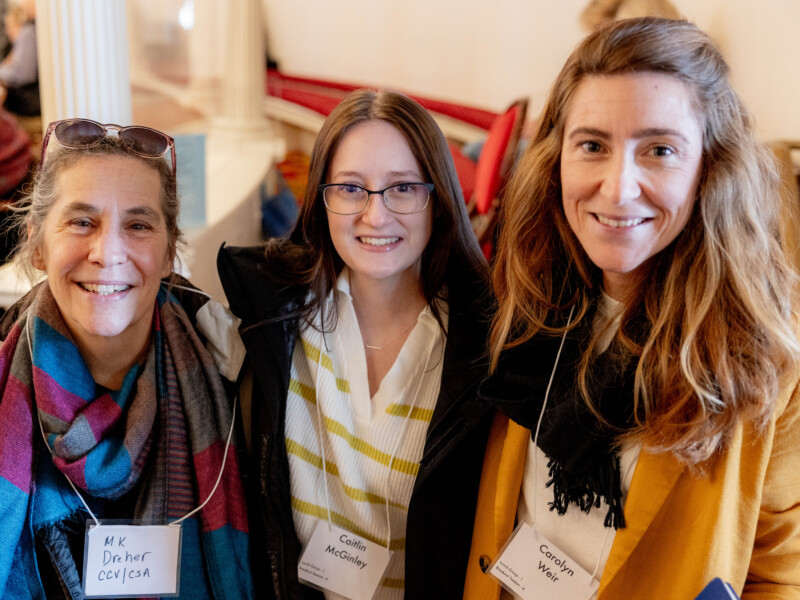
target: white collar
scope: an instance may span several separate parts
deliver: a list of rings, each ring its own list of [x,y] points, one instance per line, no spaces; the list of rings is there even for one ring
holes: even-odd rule
[[[339,303],[347,301],[353,307],[353,300],[350,282],[351,272],[349,268],[345,266],[342,270],[337,278],[333,291],[332,297]],[[428,304],[419,315],[419,322],[433,331],[440,326]],[[447,313],[447,302],[439,302],[438,305],[446,331],[448,326]]]

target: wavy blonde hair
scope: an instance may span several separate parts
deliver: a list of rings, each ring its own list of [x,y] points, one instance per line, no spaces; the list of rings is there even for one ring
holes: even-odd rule
[[[587,37],[567,60],[550,93],[536,135],[510,181],[505,200],[493,282],[499,303],[490,338],[493,369],[503,350],[524,343],[537,334],[558,335],[564,331],[567,312],[575,308],[570,330],[588,318],[590,305],[597,298],[602,277],[570,229],[561,205],[560,160],[564,124],[572,94],[585,77],[654,72],[675,77],[688,85],[703,126],[703,165],[695,211],[678,239],[648,262],[645,272],[626,298],[617,340],[637,358],[634,387],[635,426],[624,438],[673,455],[687,464],[699,466],[719,451],[742,418],[764,427],[771,415],[784,377],[799,367],[800,348],[796,334],[798,281],[781,235],[779,181],[771,154],[757,142],[752,121],[728,79],[728,67],[710,38],[689,22],[644,17],[614,23]],[[600,331],[584,350],[578,381],[584,399],[597,416],[589,394],[588,373]],[[649,332],[644,340],[631,333],[634,315],[645,315]]]

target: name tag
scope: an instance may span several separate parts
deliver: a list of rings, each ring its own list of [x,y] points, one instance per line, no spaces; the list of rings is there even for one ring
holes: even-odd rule
[[[113,598],[155,596],[177,596],[179,592],[179,581],[181,538],[181,528],[178,524],[168,526],[104,524],[97,526],[91,521],[86,530],[83,581],[84,594],[88,598]]]
[[[574,562],[554,544],[543,536],[538,535],[530,525],[522,521],[518,526],[490,568],[489,573],[497,579],[503,587],[516,596],[525,600],[550,600],[554,598],[566,600],[589,600],[599,587],[599,582]]]
[[[330,526],[327,522],[319,521],[316,526],[312,537],[301,555],[298,566],[298,579],[318,589],[331,591],[353,600],[370,600],[374,595],[383,578],[392,555],[390,550],[353,533],[335,526]]]

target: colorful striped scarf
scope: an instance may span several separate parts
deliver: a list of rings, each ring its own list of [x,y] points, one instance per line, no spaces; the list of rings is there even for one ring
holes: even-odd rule
[[[40,584],[33,549],[34,534],[85,511],[64,476],[71,480],[91,505],[109,507],[128,492],[135,494],[133,514],[125,516],[147,523],[163,524],[185,515],[207,498],[219,475],[232,415],[217,369],[177,299],[162,288],[155,306],[151,347],[144,362],[133,366],[117,392],[96,385],[66,327],[46,281],[35,289],[31,304],[14,325],[0,349],[0,581],[0,598],[38,597]],[[201,512],[183,522],[180,598],[240,599],[252,597],[247,519],[235,451],[230,448],[220,486]],[[64,585],[74,594],[81,578],[73,561]],[[50,449],[45,448],[34,407],[38,412]]]

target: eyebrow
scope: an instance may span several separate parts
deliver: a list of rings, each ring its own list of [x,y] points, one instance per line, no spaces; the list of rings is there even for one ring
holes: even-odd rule
[[[69,216],[76,214],[86,213],[94,215],[100,213],[100,209],[96,206],[92,204],[81,202],[74,202],[67,205],[64,209],[63,214]],[[149,206],[140,205],[142,206],[135,206],[124,211],[125,216],[141,216],[157,220],[161,220],[158,212]]]
[[[135,206],[125,211],[125,215],[132,216],[142,216],[157,220],[161,219],[159,212],[150,207],[146,206]]]
[[[407,170],[409,171],[392,171],[388,173],[388,177],[413,177],[421,179],[421,175],[415,171]],[[344,177],[360,177],[364,176],[361,173],[354,171],[341,171],[331,175],[331,178]]]
[[[633,132],[633,139],[641,139],[650,137],[671,136],[677,137],[688,144],[688,140],[684,134],[677,130],[668,128],[646,128]],[[590,127],[580,127],[571,131],[568,136],[570,138],[580,135],[588,135],[598,137],[602,139],[610,139],[611,135],[607,132],[602,130]]]

